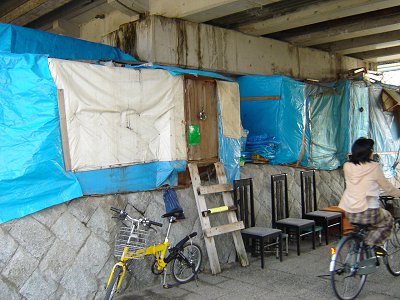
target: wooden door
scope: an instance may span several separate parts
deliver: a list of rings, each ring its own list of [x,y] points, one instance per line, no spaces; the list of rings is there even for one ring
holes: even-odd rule
[[[199,126],[200,136],[200,140],[199,144],[188,144],[188,161],[205,161],[213,162],[218,160],[218,122],[216,92],[216,85],[215,80],[203,79],[193,79],[185,78],[185,106],[186,128],[187,138],[189,133],[189,127],[192,125]]]

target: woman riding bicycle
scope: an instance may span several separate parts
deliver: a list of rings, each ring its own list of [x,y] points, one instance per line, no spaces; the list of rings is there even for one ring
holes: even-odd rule
[[[395,187],[385,178],[382,170],[379,164],[372,159],[374,142],[372,139],[360,138],[352,145],[350,160],[343,165],[346,188],[339,204],[339,207],[344,210],[350,223],[367,224],[371,225],[367,236],[365,239],[367,245],[375,249],[376,255],[386,255],[386,250],[383,249],[382,245],[390,236],[394,222],[392,215],[386,210],[380,207],[379,197],[381,188],[388,194],[395,197],[400,197],[400,190]]]

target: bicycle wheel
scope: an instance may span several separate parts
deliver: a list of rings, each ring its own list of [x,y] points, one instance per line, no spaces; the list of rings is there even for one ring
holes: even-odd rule
[[[400,229],[399,222],[396,222],[394,228],[391,238],[385,243],[385,248],[388,252],[388,256],[386,257],[385,257],[384,261],[388,270],[392,275],[396,276],[400,276]]]
[[[172,261],[172,273],[176,281],[180,283],[185,283],[190,281],[194,278],[200,267],[202,262],[202,252],[200,248],[197,244],[192,243],[192,244],[189,243],[184,245],[182,249],[178,252],[176,257]]]
[[[106,293],[104,300],[111,300],[117,290],[118,281],[122,271],[120,266],[117,266],[114,270],[113,272],[111,281],[107,288]]]
[[[337,246],[336,253],[332,258],[330,268],[331,280],[331,284],[334,292],[337,297],[342,300],[351,300],[356,298],[361,291],[366,281],[366,275],[362,275],[358,274],[358,266],[360,261],[366,257],[366,250],[361,251],[360,246],[361,240],[358,238],[353,236],[349,236],[342,239]]]

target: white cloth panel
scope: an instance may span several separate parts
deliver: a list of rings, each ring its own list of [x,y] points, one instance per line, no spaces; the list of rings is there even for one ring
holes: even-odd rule
[[[72,171],[78,171],[91,170],[157,161],[187,160],[184,119],[184,105],[183,76],[173,76],[164,70],[146,69],[134,69],[115,67],[109,67],[85,63],[68,61],[56,59],[49,59],[49,66],[57,88],[64,90],[67,129]]]
[[[240,98],[239,87],[237,83],[233,82],[217,81],[217,88],[218,96],[220,103],[222,121],[223,131],[224,136],[239,139],[241,136],[240,106]]]

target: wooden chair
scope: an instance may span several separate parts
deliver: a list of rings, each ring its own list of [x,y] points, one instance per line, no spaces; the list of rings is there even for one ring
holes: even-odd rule
[[[233,185],[234,193],[234,202],[237,208],[238,219],[243,221],[245,228],[241,230],[241,233],[244,238],[246,248],[251,250],[252,254],[254,255],[259,251],[261,258],[261,268],[264,268],[264,251],[270,247],[275,247],[276,256],[282,261],[282,239],[284,238],[280,229],[264,227],[257,227],[255,224],[255,212],[253,192],[253,185],[251,177],[246,179],[235,180]],[[286,241],[286,254],[288,251],[288,245]],[[285,236],[287,242],[287,236]]]
[[[300,255],[300,238],[306,235],[311,234],[312,238],[312,248],[315,249],[315,222],[312,220],[296,218],[291,218],[289,214],[288,192],[287,187],[287,174],[283,173],[281,174],[271,175],[271,187],[272,209],[272,227],[280,229],[286,233],[295,236],[296,240],[297,248],[297,255]],[[310,230],[303,232],[303,231],[310,227]]]
[[[314,220],[317,226],[321,226],[325,235],[325,241],[327,246],[329,243],[329,234],[328,229],[332,227],[338,227],[338,231],[341,236],[342,229],[342,214],[338,212],[333,212],[318,210],[316,192],[315,170],[310,170],[308,171],[300,171],[301,191],[301,198],[302,214],[302,218]]]

